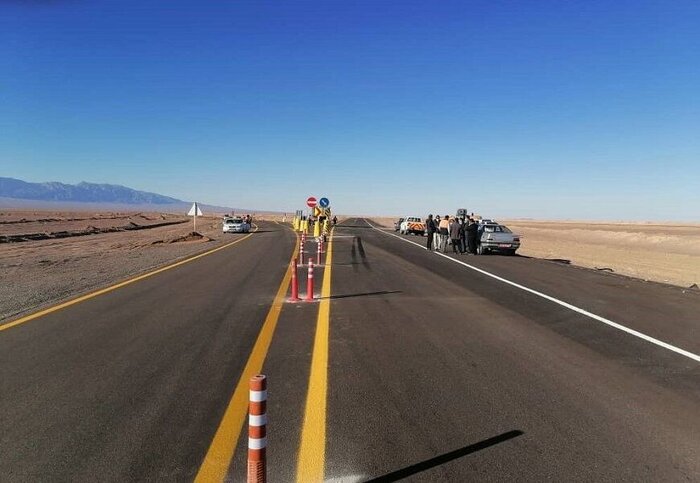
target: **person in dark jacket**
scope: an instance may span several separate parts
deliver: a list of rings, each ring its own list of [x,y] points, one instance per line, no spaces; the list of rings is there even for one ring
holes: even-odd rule
[[[467,253],[468,249],[467,236],[468,220],[463,217],[460,219],[461,227],[461,254]]]
[[[433,242],[434,234],[437,230],[437,226],[434,219],[432,214],[429,214],[426,222],[427,244],[426,248],[432,252],[433,246]]]
[[[458,218],[454,217],[452,221],[449,226],[449,233],[452,245],[453,253],[457,254],[462,251],[461,246],[462,230],[462,226]]]
[[[467,229],[468,251],[472,254],[476,254],[478,242],[478,225],[474,219],[470,219]]]

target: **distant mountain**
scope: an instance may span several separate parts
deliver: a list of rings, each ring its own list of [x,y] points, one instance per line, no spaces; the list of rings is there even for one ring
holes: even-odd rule
[[[181,200],[153,193],[135,190],[124,186],[107,184],[99,184],[83,182],[73,185],[56,182],[31,183],[11,178],[0,177],[0,197],[27,200],[90,203],[106,203],[132,205],[168,205],[185,203]]]

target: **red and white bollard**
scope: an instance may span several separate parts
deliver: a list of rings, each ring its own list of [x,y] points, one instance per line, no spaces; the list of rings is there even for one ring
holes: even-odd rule
[[[247,483],[266,483],[266,425],[267,421],[266,414],[267,387],[265,375],[256,375],[251,378],[249,382],[249,431],[248,446]]]
[[[317,247],[317,265],[321,265],[322,263],[322,244],[319,240]]]
[[[299,295],[298,273],[297,259],[294,259],[291,263],[291,271],[292,269],[291,278],[291,296],[290,300],[295,302],[300,300]]]
[[[309,259],[308,267],[307,286],[307,290],[306,301],[314,301],[314,291],[313,260]]]
[[[304,241],[302,237],[302,240],[300,244],[299,253],[299,262],[302,266],[304,263]]]

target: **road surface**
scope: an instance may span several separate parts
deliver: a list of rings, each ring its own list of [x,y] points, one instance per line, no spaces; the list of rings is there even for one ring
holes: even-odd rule
[[[268,460],[270,481],[484,481],[700,481],[700,361],[700,297],[677,288],[524,257],[445,256],[422,249],[425,239],[376,228],[371,220],[350,219],[336,228],[322,267],[317,268],[316,303],[288,303],[289,262],[297,251],[296,237],[289,227],[270,223],[244,241],[176,267],[0,331],[0,472],[3,481],[69,480],[74,481],[208,481],[245,479],[245,406],[238,397],[245,394],[247,376],[260,370],[268,376]],[[315,243],[309,244],[306,255],[317,252]]]

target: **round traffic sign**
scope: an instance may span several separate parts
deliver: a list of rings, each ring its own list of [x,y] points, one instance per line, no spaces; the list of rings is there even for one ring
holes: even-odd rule
[[[308,205],[311,209],[312,208],[316,207],[317,203],[317,201],[315,197],[309,197],[307,200],[307,207]]]
[[[322,197],[318,202],[319,205],[323,208],[327,208],[330,204],[328,198]]]

